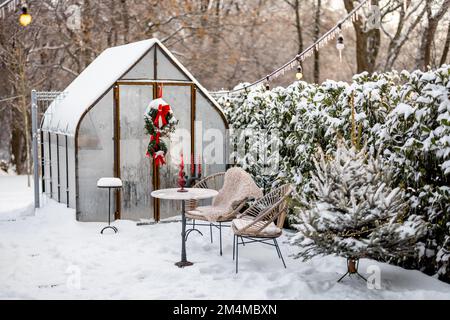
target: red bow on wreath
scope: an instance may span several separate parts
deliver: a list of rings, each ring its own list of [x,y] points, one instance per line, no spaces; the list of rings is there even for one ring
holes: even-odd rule
[[[157,151],[153,156],[154,162],[156,166],[160,166],[165,164],[164,152],[160,151]]]
[[[168,105],[161,105],[161,103],[158,107],[158,110],[154,121],[154,125],[159,128],[161,128],[167,124],[166,116],[170,111],[170,106]]]

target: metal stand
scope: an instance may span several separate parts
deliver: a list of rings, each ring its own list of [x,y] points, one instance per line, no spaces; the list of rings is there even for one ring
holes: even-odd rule
[[[353,274],[355,274],[367,282],[367,279],[361,275],[358,271],[359,265],[359,259],[347,258],[347,272],[341,277],[336,281],[339,282],[347,276],[347,275],[350,276]],[[352,260],[354,264],[355,262],[355,267],[354,269],[349,267],[350,260],[351,262]]]
[[[104,227],[101,231],[101,234],[103,234],[104,230],[108,229],[112,229],[116,234],[118,231],[118,230],[115,226],[111,226],[110,223],[110,211],[111,197],[110,195],[111,187],[108,187],[109,195],[108,200],[109,198],[108,205],[108,226]]]
[[[181,236],[182,244],[181,261],[175,263],[175,265],[181,268],[185,267],[186,266],[190,266],[194,263],[187,261],[186,252],[186,226],[185,207],[185,200],[182,200],[182,231]]]
[[[236,256],[236,273],[238,273],[238,259],[239,253],[238,249],[240,244],[244,245],[247,244],[257,242],[272,246],[274,246],[277,252],[279,259],[281,259],[283,264],[284,268],[287,268],[276,238],[262,238],[248,237],[236,235],[234,235],[233,240],[233,260],[234,260]],[[268,242],[269,241],[273,240],[273,244]],[[241,238],[241,243],[240,243],[239,242],[239,238]],[[244,239],[250,240],[248,241],[244,241]]]

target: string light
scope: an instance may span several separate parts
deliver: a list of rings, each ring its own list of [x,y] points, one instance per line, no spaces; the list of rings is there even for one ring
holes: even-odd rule
[[[31,15],[28,13],[27,6],[25,5],[23,5],[21,11],[22,12],[19,18],[19,22],[22,26],[26,27],[27,26],[31,23],[32,19]]]
[[[339,52],[340,61],[342,61],[342,52],[345,48],[344,39],[342,32],[342,27],[339,23],[339,35],[337,39],[336,49],[337,48]]]
[[[344,38],[342,34],[342,28],[349,28],[352,24],[351,22],[359,19],[358,12],[363,9],[363,6],[371,2],[368,0],[363,0],[334,27],[327,32],[314,43],[304,50],[302,53],[298,54],[292,59],[268,75],[250,84],[244,86],[240,88],[228,91],[224,90],[216,92],[210,92],[213,96],[230,95],[236,94],[239,92],[260,84],[265,83],[266,90],[270,90],[269,80],[273,80],[284,74],[288,71],[294,68],[298,64],[313,55],[314,50],[318,50],[328,43],[328,42],[337,37],[337,42],[336,46],[339,51],[341,62],[342,60],[342,52],[345,47],[344,42]],[[299,68],[297,67],[296,79],[301,75],[303,78],[302,69],[298,73]]]
[[[297,68],[296,78],[297,80],[301,80],[303,77],[302,68],[299,64]]]

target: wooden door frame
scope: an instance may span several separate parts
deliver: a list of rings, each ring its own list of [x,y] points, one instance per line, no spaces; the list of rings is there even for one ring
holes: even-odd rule
[[[191,153],[195,153],[195,131],[196,109],[196,98],[197,86],[192,81],[172,81],[144,80],[132,81],[122,80],[116,82],[114,86],[114,104],[113,121],[114,133],[113,137],[114,141],[114,173],[116,178],[121,178],[120,161],[121,152],[120,151],[120,139],[121,135],[120,118],[120,86],[152,86],[153,99],[155,99],[157,95],[157,90],[160,85],[167,86],[179,86],[190,87],[190,103],[191,121],[190,125],[191,135],[191,139],[190,143],[191,147]],[[152,162],[153,174],[152,178],[153,190],[158,190],[160,187],[160,177],[159,168]],[[121,219],[121,194],[119,189],[115,194],[115,202],[116,206],[115,215],[115,219]],[[155,221],[160,221],[160,200],[156,198],[153,198],[154,204],[153,217]]]

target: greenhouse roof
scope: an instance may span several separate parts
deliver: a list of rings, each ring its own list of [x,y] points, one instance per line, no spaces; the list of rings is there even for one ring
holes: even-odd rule
[[[115,82],[119,80],[156,44],[185,74],[214,105],[222,112],[222,110],[215,100],[210,96],[208,92],[160,41],[156,39],[149,39],[129,44],[110,48],[104,51],[64,90],[64,94],[53,102],[46,111],[42,126],[42,130],[73,136],[75,135],[77,126],[84,113],[106,93],[111,89]]]

